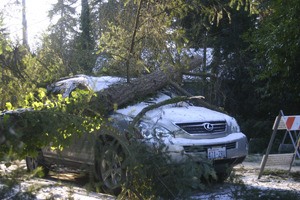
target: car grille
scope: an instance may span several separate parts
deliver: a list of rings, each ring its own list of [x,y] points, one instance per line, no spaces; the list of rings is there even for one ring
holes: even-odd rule
[[[209,122],[202,122],[184,123],[176,123],[177,127],[178,126],[190,134],[201,134],[214,133],[225,132],[226,128],[226,121],[213,121]]]
[[[230,143],[221,144],[211,145],[200,145],[202,146],[198,145],[188,146],[183,146],[185,152],[188,153],[194,153],[207,152],[208,147],[209,148],[216,147],[226,147],[227,151],[228,149],[232,149],[236,148],[236,142],[232,142]]]

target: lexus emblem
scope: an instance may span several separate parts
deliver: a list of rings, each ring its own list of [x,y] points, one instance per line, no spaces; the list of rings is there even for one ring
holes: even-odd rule
[[[204,123],[203,126],[205,130],[209,131],[213,131],[213,127],[214,128],[212,124],[210,123]]]

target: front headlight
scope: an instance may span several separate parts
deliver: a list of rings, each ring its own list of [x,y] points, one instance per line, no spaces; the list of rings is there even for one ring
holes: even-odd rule
[[[155,138],[159,139],[165,137],[169,137],[170,135],[170,131],[163,127],[159,126],[144,122],[140,122],[138,127],[140,132],[144,137],[148,139]]]
[[[228,122],[229,129],[229,133],[235,133],[240,132],[240,128],[235,119],[232,119],[232,120]]]
[[[170,131],[165,128],[160,126],[161,127],[155,127],[154,130],[154,135],[158,138],[169,137],[170,135]]]

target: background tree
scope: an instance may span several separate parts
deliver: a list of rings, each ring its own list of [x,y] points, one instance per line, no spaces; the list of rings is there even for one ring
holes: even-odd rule
[[[181,1],[177,1],[155,2],[143,0],[139,1],[120,1],[120,8],[125,7],[121,9],[108,24],[108,31],[102,33],[102,37],[100,39],[100,52],[108,54],[112,61],[110,66],[110,70],[115,69],[114,71],[123,74],[129,74],[129,76],[136,76],[142,73],[150,72],[158,68],[163,68],[169,66],[174,66],[175,61],[173,54],[177,52],[176,47],[179,51],[180,39],[182,35],[182,29],[176,29],[171,27],[175,16],[185,12],[184,8],[188,5]],[[177,42],[174,42],[176,38]]]
[[[299,114],[300,112],[299,107],[295,106],[300,104],[300,86],[297,82],[300,74],[300,47],[299,43],[300,39],[300,31],[298,23],[300,19],[299,13],[300,9],[300,2],[295,0],[289,1],[262,1],[260,16],[257,27],[253,31],[250,40],[252,43],[252,50],[257,54],[254,60],[256,63],[256,67],[253,72],[255,74],[256,82],[261,84],[257,84],[257,91],[264,104],[262,111],[266,113],[271,111],[273,116],[277,114],[281,108],[286,114],[290,113]]]
[[[31,78],[26,72],[26,66],[24,62],[24,57],[27,52],[21,45],[17,45],[13,46],[11,42],[8,38],[8,34],[3,26],[3,19],[1,14],[0,17],[0,64],[1,68],[0,75],[1,79],[0,84],[0,90],[1,94],[0,105],[1,110],[5,108],[6,102],[18,103],[19,97],[24,93],[20,91],[25,91],[29,89],[32,89],[26,81]]]
[[[248,50],[250,43],[244,40],[244,36],[249,30],[255,26],[255,15],[250,16],[249,8],[241,7],[238,11],[235,5],[231,5],[235,7],[225,7],[226,11],[229,15],[225,14],[219,22],[219,24],[215,21],[211,27],[209,33],[210,38],[209,45],[213,48],[212,55],[213,53],[212,61],[208,67],[218,78],[212,81],[211,91],[208,91],[211,95],[207,95],[212,103],[219,105],[225,108],[225,110],[231,113],[235,116],[250,117],[249,115],[257,103],[253,85],[250,70],[254,64],[248,61],[254,56],[252,52]]]
[[[97,41],[98,41],[104,32],[108,31],[108,24],[111,23],[115,23],[116,21],[115,19],[117,15],[121,10],[123,6],[122,4],[117,1],[113,0],[91,0],[91,4],[90,2],[91,7],[90,11],[91,17],[91,25],[93,34],[92,34],[96,42]]]
[[[45,37],[44,45],[48,45],[42,48],[48,48],[50,52],[48,53],[53,53],[59,58],[62,63],[61,67],[65,67],[61,71],[63,76],[70,74],[76,74],[78,70],[79,72],[80,66],[73,61],[76,57],[74,54],[74,38],[78,35],[77,25],[78,20],[76,17],[76,4],[77,0],[58,0],[56,4],[54,4],[52,9],[49,11],[49,15],[50,19],[54,19],[54,18],[58,17],[57,22],[49,27],[49,35]]]
[[[90,8],[89,4],[87,0],[81,0],[80,26],[80,29],[76,37],[74,42],[75,46],[74,58],[73,63],[77,63],[78,66],[80,71],[89,74],[91,73],[93,68],[95,64],[95,51],[96,53],[95,46],[95,42],[92,33],[91,21]]]
[[[263,109],[269,105],[264,105],[257,91],[257,87],[261,87],[262,81],[257,81],[256,74],[253,70],[257,67],[257,63],[253,61],[256,52],[250,49],[251,42],[246,38],[249,38],[249,31],[256,28],[257,20],[257,14],[253,13],[254,9],[251,4],[246,3],[242,4],[238,1],[228,4],[228,2],[219,3],[214,1],[209,1],[204,5],[208,8],[212,7],[219,11],[211,18],[209,12],[200,12],[200,8],[193,10],[182,22],[186,30],[186,35],[189,39],[191,46],[197,49],[205,49],[206,47],[211,50],[211,62],[206,65],[202,62],[194,71],[206,74],[213,74],[214,76],[207,78],[197,78],[195,82],[185,84],[194,89],[193,91],[206,97],[207,101],[224,109],[225,111],[238,118],[243,130],[249,138],[264,136],[266,139],[266,133],[269,129],[271,125],[270,121],[265,119],[267,111]],[[204,11],[208,11],[211,9],[204,9]]]
[[[210,102],[216,105],[223,107],[228,111],[238,114],[243,109],[241,105],[237,107],[238,98],[242,98],[245,94],[232,88],[233,85],[241,85],[241,83],[232,83],[235,81],[244,81],[248,86],[247,80],[250,81],[249,70],[251,67],[251,63],[246,63],[251,57],[251,52],[246,52],[246,51],[250,44],[244,40],[244,34],[255,25],[255,15],[250,16],[250,10],[249,5],[240,6],[237,10],[238,2],[231,4],[225,2],[222,4],[211,1],[205,4],[206,9],[197,8],[193,10],[181,21],[186,30],[186,36],[189,38],[189,46],[206,51],[207,47],[211,50],[211,62],[207,64],[204,60],[194,71],[203,72],[207,74],[211,74],[218,78],[200,79],[203,85],[199,84],[202,89],[199,90],[206,98]],[[210,14],[210,8],[213,8],[218,11],[213,15]],[[230,104],[226,102],[231,102]]]

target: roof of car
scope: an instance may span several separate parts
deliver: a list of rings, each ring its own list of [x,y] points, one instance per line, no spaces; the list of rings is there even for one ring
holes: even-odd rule
[[[58,81],[52,84],[47,87],[48,92],[56,93],[60,93],[65,97],[69,96],[72,91],[80,86],[83,86],[92,91],[97,92],[109,87],[109,86],[117,83],[121,83],[126,82],[126,79],[121,77],[105,76],[97,77],[93,76],[89,76],[81,74],[82,75],[77,75],[73,77],[65,78],[61,79]]]

